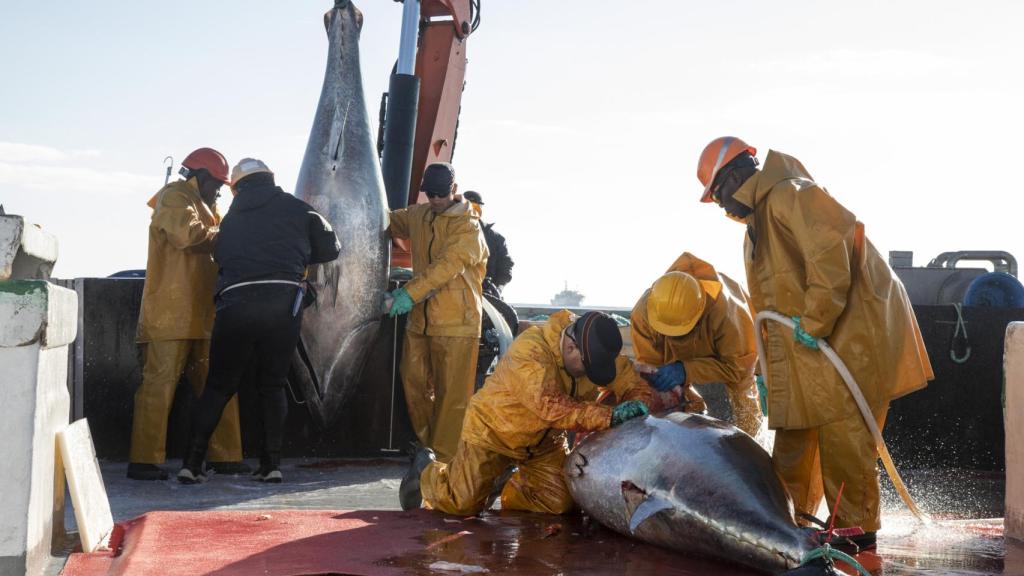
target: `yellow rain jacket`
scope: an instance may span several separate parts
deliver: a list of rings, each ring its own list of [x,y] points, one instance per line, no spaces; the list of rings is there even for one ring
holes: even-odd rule
[[[746,220],[745,261],[752,307],[755,311],[770,310],[789,316],[802,316],[802,327],[814,337],[825,338],[847,365],[872,409],[877,410],[891,400],[922,388],[934,377],[915,316],[904,288],[877,250],[865,237],[862,223],[813,181],[798,159],[770,150],[762,168],[736,191],[734,198],[755,210]],[[766,341],[769,426],[774,429],[800,429],[825,425],[859,413],[840,376],[822,352],[795,343],[792,330],[769,320]]]
[[[585,377],[574,378],[565,371],[560,347],[562,331],[576,319],[568,310],[553,313],[545,325],[532,327],[518,336],[482,389],[473,396],[464,421],[462,441],[520,460],[565,444],[553,440],[565,430],[590,431],[606,429],[611,425],[612,407],[594,402],[602,389]],[[630,361],[621,355],[617,361],[617,377],[607,388],[619,402],[636,399],[650,405],[653,391],[634,370]]]
[[[479,222],[479,211],[472,208],[470,202],[462,201],[456,203],[446,211],[435,216],[427,202],[391,212],[389,231],[392,237],[410,239],[413,263],[414,278],[405,285],[405,289],[416,304],[408,315],[406,331],[433,336],[479,337],[481,328],[482,282],[485,275],[488,253]]]
[[[657,332],[650,324],[647,313],[648,290],[635,305],[631,314],[631,329],[633,348],[637,361],[657,367],[676,361],[684,361],[687,385],[721,382],[736,391],[745,390],[753,384],[751,378],[757,359],[752,320],[745,293],[737,283],[723,274],[718,274],[712,266],[687,252],[680,256],[666,272],[678,271],[690,274],[700,281],[708,298],[702,316],[691,332],[679,337],[667,337]]]
[[[195,178],[170,183],[162,188],[150,202],[153,212],[150,226],[147,269],[137,333],[137,342],[144,343],[155,341],[197,339],[210,339],[215,315],[214,297],[218,268],[211,256],[218,232],[220,217],[215,207],[211,209],[201,199]]]

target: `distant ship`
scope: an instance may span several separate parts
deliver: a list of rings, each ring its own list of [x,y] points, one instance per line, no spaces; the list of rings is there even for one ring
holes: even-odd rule
[[[570,308],[576,308],[581,306],[582,302],[585,298],[583,294],[575,290],[568,289],[567,281],[563,290],[555,295],[550,301],[551,305]]]

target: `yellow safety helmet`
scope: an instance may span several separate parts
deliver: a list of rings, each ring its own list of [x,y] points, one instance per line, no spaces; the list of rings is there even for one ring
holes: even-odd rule
[[[690,332],[700,319],[704,310],[706,297],[704,289],[698,280],[691,275],[683,272],[673,271],[665,274],[658,279],[649,290],[646,307],[648,319],[653,328],[665,336],[674,337],[685,335]]]

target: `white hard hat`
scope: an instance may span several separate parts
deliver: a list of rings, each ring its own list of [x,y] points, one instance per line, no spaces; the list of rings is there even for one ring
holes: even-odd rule
[[[237,163],[232,169],[230,181],[230,186],[233,187],[242,179],[253,174],[260,173],[265,173],[274,174],[263,161],[252,158],[244,158]]]

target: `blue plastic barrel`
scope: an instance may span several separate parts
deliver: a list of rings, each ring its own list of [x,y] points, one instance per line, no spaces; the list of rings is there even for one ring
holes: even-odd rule
[[[996,308],[1024,308],[1024,286],[1015,276],[1002,272],[992,272],[980,276],[971,282],[965,294],[963,304],[969,306],[976,306]]]

